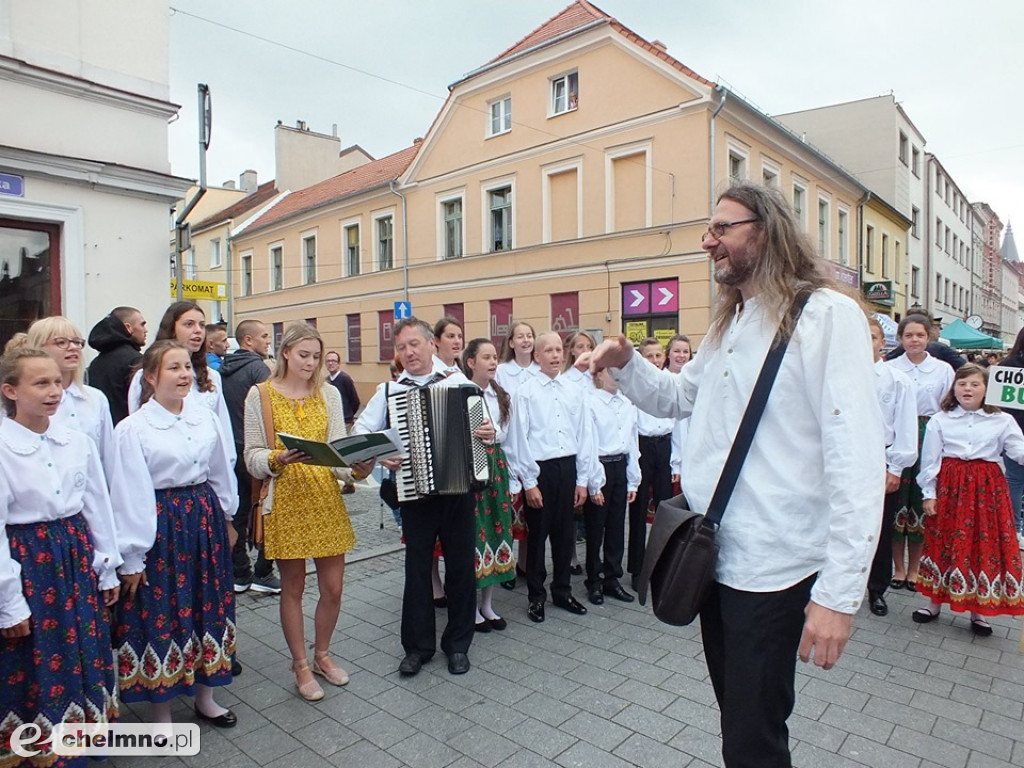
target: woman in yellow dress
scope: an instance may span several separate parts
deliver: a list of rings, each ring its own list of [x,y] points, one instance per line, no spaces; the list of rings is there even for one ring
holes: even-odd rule
[[[266,387],[273,416],[273,432],[283,432],[322,442],[337,439],[347,434],[339,391],[325,382],[323,341],[315,328],[301,322],[288,325],[282,337],[277,370],[268,382],[251,388],[245,402],[245,464],[254,478],[272,478],[272,486],[264,510],[264,543],[267,559],[276,559],[281,577],[280,620],[291,655],[297,690],[304,699],[316,702],[325,694],[312,675],[320,675],[333,685],[347,685],[349,675],[331,660],[328,648],[340,614],[346,553],[356,544],[339,483],[353,479],[351,471],[308,464],[309,456],[297,450],[286,450],[275,435],[265,435],[261,387]],[[314,659],[310,668],[305,645],[302,599],[305,583],[305,561],[310,557],[315,561],[319,594],[315,615]]]

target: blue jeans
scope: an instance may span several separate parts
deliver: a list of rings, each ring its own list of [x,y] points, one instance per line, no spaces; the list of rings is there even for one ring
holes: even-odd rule
[[[1004,454],[1003,458],[1007,482],[1014,515],[1015,529],[1019,533],[1022,529],[1022,497],[1024,497],[1024,466],[1014,461]]]

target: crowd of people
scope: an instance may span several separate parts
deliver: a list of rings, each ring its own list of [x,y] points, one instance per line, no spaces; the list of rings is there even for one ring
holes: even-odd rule
[[[281,443],[279,432],[319,442],[393,427],[389,398],[413,388],[476,386],[488,415],[466,438],[484,445],[490,478],[484,488],[403,500],[397,513],[405,546],[399,674],[415,676],[437,652],[436,609],[448,609],[439,645],[454,676],[468,672],[474,635],[507,629],[493,599],[495,585],[513,590],[525,580],[525,615],[543,623],[548,603],[576,616],[611,600],[632,603],[643,564],[650,516],[661,502],[682,491],[694,510],[707,509],[766,353],[779,337],[791,340],[720,530],[717,580],[699,613],[707,663],[721,711],[726,766],[787,765],[796,658],[830,669],[841,655],[866,588],[871,614],[886,615],[886,590],[920,592],[914,623],[939,619],[943,605],[969,614],[973,634],[991,635],[990,615],[1024,614],[1020,549],[1024,446],[1019,418],[985,405],[986,366],[936,357],[930,318],[912,313],[898,324],[899,353],[885,361],[883,327],[819,273],[815,256],[777,192],[742,184],[722,194],[703,239],[722,295],[699,353],[686,337],[598,340],[583,331],[566,337],[514,321],[500,349],[488,338],[466,339],[461,321],[405,319],[394,327],[394,371],[362,408],[354,386],[315,328],[302,322],[287,325],[272,363],[268,327],[249,318],[234,329],[238,349],[227,354],[227,328],[209,325],[195,302],[175,302],[166,310],[147,349],[147,323],[136,308],[116,307],[88,336],[98,355],[83,377],[85,339],[67,317],[41,318],[6,349],[0,367],[0,669],[0,719],[7,723],[111,720],[120,701],[149,703],[152,722],[170,722],[170,701],[192,695],[196,717],[223,729],[237,724],[236,714],[216,701],[214,692],[242,671],[236,653],[234,595],[247,589],[280,595],[280,620],[299,697],[314,702],[350,678],[330,653],[342,603],[346,555],[357,543],[343,497],[373,471],[373,461],[332,469]],[[308,559],[315,563],[317,594],[312,642],[305,635],[302,607]],[[380,463],[399,478],[413,459],[408,452]],[[1024,366],[1024,330],[1009,356],[1000,364]],[[583,575],[581,600],[573,593],[572,574]]]

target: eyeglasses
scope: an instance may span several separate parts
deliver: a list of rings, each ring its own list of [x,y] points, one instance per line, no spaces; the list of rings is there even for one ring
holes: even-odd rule
[[[758,217],[730,222],[719,222],[709,225],[709,227],[702,236],[701,240],[702,242],[710,236],[717,240],[721,238],[730,228],[740,225],[759,221]]]
[[[71,338],[58,337],[51,339],[51,343],[58,348],[64,350],[72,347],[85,348],[86,340],[82,338]]]

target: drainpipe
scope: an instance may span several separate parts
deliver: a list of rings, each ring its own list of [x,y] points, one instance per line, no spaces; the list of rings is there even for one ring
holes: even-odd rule
[[[402,223],[403,245],[403,285],[404,301],[409,302],[409,272],[408,249],[407,212],[406,199],[404,195],[398,191],[397,186],[396,179],[392,179],[389,183],[389,191],[398,197],[402,200]]]
[[[708,213],[709,219],[713,215],[715,204],[716,165],[716,117],[724,107],[728,96],[728,91],[720,84],[715,87],[715,91],[721,95],[721,100],[711,114],[710,120],[709,137],[709,204]],[[708,263],[710,291],[709,304],[712,314],[717,300],[717,285],[714,279],[714,269],[713,264],[709,259]]]
[[[857,208],[857,248],[858,272],[860,279],[861,292],[863,293],[864,271],[864,245],[865,237],[864,206],[872,199],[873,193],[869,189],[858,203]]]
[[[225,322],[227,326],[229,336],[233,334],[235,325],[233,319],[233,292],[232,288],[233,282],[232,278],[233,268],[232,229],[233,220],[230,220],[227,225],[227,230],[225,234],[225,251],[223,264],[225,265],[226,274],[225,278],[227,295],[226,302],[226,309]]]

